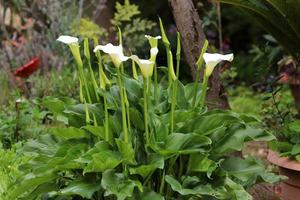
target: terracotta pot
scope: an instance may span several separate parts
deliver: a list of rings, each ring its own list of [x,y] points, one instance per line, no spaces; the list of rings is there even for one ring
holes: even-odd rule
[[[288,176],[288,180],[284,180],[280,183],[279,188],[276,189],[279,194],[283,200],[295,200],[300,199],[300,163],[294,160],[292,160],[287,157],[280,157],[278,153],[271,151],[269,151],[268,156],[268,160],[273,164],[278,166],[280,175]]]

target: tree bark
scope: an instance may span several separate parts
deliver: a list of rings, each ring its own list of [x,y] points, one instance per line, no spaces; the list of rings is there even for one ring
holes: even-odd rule
[[[202,28],[202,22],[195,8],[192,0],[169,0],[170,5],[177,27],[177,28],[181,35],[182,43],[183,48],[188,65],[189,64],[192,74],[194,80],[196,76],[196,63],[200,54],[203,45],[206,38]],[[229,109],[229,105],[226,93],[220,79],[218,67],[214,72],[209,81],[209,88],[206,101],[209,108],[214,108]],[[200,77],[202,77],[203,72],[202,70]]]

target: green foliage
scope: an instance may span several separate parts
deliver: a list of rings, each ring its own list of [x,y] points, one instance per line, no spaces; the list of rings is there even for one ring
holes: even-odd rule
[[[15,102],[15,105],[11,105],[7,108],[3,108],[0,113],[0,139],[2,144],[5,149],[9,148],[16,142],[20,140],[31,138],[35,138],[44,131],[44,127],[40,125],[48,112],[44,111],[41,111],[39,107],[34,102],[30,102],[23,99],[20,99]]]
[[[271,142],[271,148],[274,150],[278,151],[281,155],[282,156],[286,156],[294,159],[300,162],[300,120],[294,120],[296,121],[289,122],[284,125],[282,132],[280,136],[280,140]]]
[[[63,69],[59,70],[53,70],[49,71],[46,75],[38,74],[29,78],[28,82],[30,82],[31,88],[31,94],[32,98],[42,98],[48,96],[52,96],[56,97],[63,96],[74,97],[78,97],[78,94],[77,89],[79,84],[78,83],[78,74],[75,70],[75,73],[73,67],[70,63],[70,65],[65,65]]]
[[[149,20],[143,19],[142,19],[140,15],[141,12],[136,4],[131,4],[129,0],[125,0],[124,4],[118,3],[117,1],[115,6],[116,10],[114,17],[111,21],[112,25],[115,26],[114,29],[115,31],[117,26],[121,28],[123,33],[124,38],[124,42],[122,43],[126,44],[126,46],[130,47],[130,50],[134,52],[145,45],[146,41],[144,36],[145,34],[153,29],[155,25],[155,23]]]
[[[246,1],[240,0],[218,0],[221,2],[231,4],[237,7],[250,16],[263,26],[269,33],[273,35],[276,39],[285,49],[289,54],[293,55],[296,59],[300,60],[299,44],[300,46],[300,16],[297,11],[300,9],[300,0],[289,0],[285,1],[275,0],[268,0],[270,1],[257,0]]]
[[[84,38],[91,38],[96,37],[98,38],[103,37],[107,37],[108,35],[107,31],[103,28],[99,26],[89,19],[87,18],[81,18],[79,24],[79,25],[75,22],[73,26],[73,31],[72,31],[75,35],[79,35],[83,37]]]
[[[19,155],[16,151],[18,144],[17,146],[16,144],[15,149],[9,150],[3,150],[1,145],[0,152],[0,177],[1,175],[0,184],[0,199],[4,199],[4,195],[6,194],[9,187],[15,182],[17,178],[21,173],[18,168],[21,164],[23,164],[27,162],[28,158]]]
[[[101,199],[133,200],[142,199],[213,199],[250,200],[251,196],[245,191],[249,187],[259,181],[277,182],[280,178],[268,172],[263,165],[249,158],[243,160],[231,157],[231,153],[242,149],[245,142],[255,140],[268,141],[273,140],[274,136],[263,130],[251,125],[258,121],[252,117],[228,111],[214,110],[209,111],[205,108],[194,106],[192,97],[196,96],[195,102],[199,102],[201,90],[194,94],[195,83],[183,84],[177,79],[175,88],[171,88],[163,79],[156,85],[151,82],[148,90],[141,76],[136,79],[129,77],[126,68],[117,69],[105,64],[106,71],[109,71],[112,85],[106,88],[97,90],[98,99],[94,98],[89,102],[85,101],[86,93],[81,103],[68,99],[48,97],[39,103],[53,114],[53,123],[60,125],[51,128],[37,138],[28,140],[20,151],[25,155],[30,155],[31,159],[20,167],[23,173],[9,188],[3,200],[20,199]],[[121,116],[122,98],[126,99],[125,115]],[[144,100],[149,97],[148,112],[144,113]],[[177,95],[173,110],[171,105],[174,101],[171,90],[176,90]],[[154,87],[158,87],[156,98],[152,95]],[[92,80],[88,78],[87,90],[92,86]],[[149,123],[145,123],[145,114],[149,115]],[[128,128],[127,141],[125,135],[124,128]],[[149,129],[149,134],[146,138],[146,125]],[[128,126],[124,126],[124,116]],[[82,73],[87,76],[88,71]]]

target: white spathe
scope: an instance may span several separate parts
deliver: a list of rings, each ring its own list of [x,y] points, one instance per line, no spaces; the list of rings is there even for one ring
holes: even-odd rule
[[[130,58],[136,62],[139,66],[142,74],[144,78],[146,78],[151,77],[153,73],[154,64],[155,63],[149,60],[141,59],[139,59],[136,55],[132,55]]]
[[[130,58],[126,56],[125,56],[123,52],[123,47],[121,45],[117,46],[115,46],[110,43],[109,44],[102,46],[104,45],[98,45],[94,48],[94,52],[101,50],[106,53],[111,57],[112,61],[116,67],[120,67],[121,63],[128,60]]]
[[[203,56],[204,62],[205,60],[206,66],[205,74],[208,78],[212,73],[213,71],[217,64],[218,64],[222,61],[227,61],[231,62],[233,60],[234,56],[233,54],[226,54],[226,55],[215,53],[213,54],[209,53],[205,53]]]
[[[155,36],[146,35],[144,36],[148,39],[153,39],[157,40],[161,39],[161,36],[157,36],[153,37]]]
[[[65,44],[77,44],[79,40],[78,38],[70,36],[64,35],[62,35],[56,40]]]
[[[152,58],[152,56],[156,58],[157,55],[159,51],[158,48],[151,48],[150,52],[151,56]]]

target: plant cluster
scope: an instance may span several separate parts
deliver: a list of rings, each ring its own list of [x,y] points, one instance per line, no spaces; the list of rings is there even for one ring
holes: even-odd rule
[[[197,63],[199,73],[204,59],[206,64],[203,83],[194,82],[183,85],[178,78],[181,50],[179,33],[178,35],[175,67],[169,41],[160,21],[161,36],[154,37],[146,36],[151,47],[149,59],[141,59],[134,55],[126,57],[123,52],[121,31],[119,31],[119,45],[98,45],[98,40],[94,39],[94,51],[99,71],[97,77],[93,71],[88,38],[83,39],[83,57],[81,56],[78,38],[63,35],[57,40],[68,45],[76,61],[79,80],[79,102],[60,98],[47,98],[42,103],[53,115],[53,119],[61,125],[51,128],[37,139],[28,140],[22,149],[23,154],[32,157],[27,163],[21,166],[23,173],[8,189],[4,196],[4,200],[19,199],[116,199],[120,200],[129,199],[218,199],[245,200],[252,199],[245,189],[260,181],[274,182],[280,179],[265,169],[264,165],[250,158],[243,159],[232,156],[231,153],[242,150],[244,142],[254,140],[270,141],[275,137],[252,124],[258,121],[249,116],[228,111],[214,110],[206,110],[205,103],[207,81],[215,67],[222,60],[232,61],[234,55],[205,54],[208,42],[203,48]],[[161,38],[165,46],[167,58],[167,67],[158,67],[155,60],[158,53],[158,43]],[[103,62],[101,51],[109,55],[112,65]],[[157,78],[160,71],[166,73],[161,80]],[[141,74],[136,70],[136,63],[139,67]],[[131,66],[126,65],[130,59]]]

